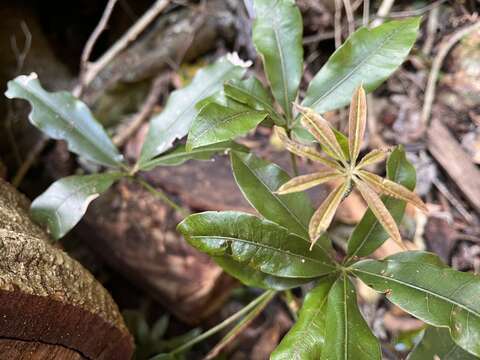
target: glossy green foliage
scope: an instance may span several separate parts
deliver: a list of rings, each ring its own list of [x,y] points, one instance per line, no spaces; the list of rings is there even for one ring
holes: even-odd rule
[[[427,327],[427,328],[422,339],[412,351],[407,358],[407,360],[425,360],[429,359],[434,360],[434,359],[449,360],[474,360],[478,358],[470,354],[461,348],[452,340],[448,329],[442,328]]]
[[[59,180],[54,183],[41,195],[34,200],[31,206],[31,213],[32,217],[36,222],[47,225],[49,231],[53,238],[58,239],[62,237],[77,224],[85,213],[90,203],[109,188],[113,182],[124,176],[124,174],[118,173],[103,173],[105,174],[83,175],[70,176]]]
[[[399,255],[394,255],[381,261],[373,260],[364,260],[353,265],[352,270],[359,278],[369,286],[380,292],[384,292],[389,300],[416,317],[433,326],[449,328],[453,340],[460,346],[476,356],[480,356],[480,302],[477,297],[480,292],[480,279],[477,275],[457,271],[433,261],[434,255],[423,255],[416,252],[405,252]]]
[[[247,149],[240,145],[230,141],[223,142],[197,148],[191,151],[186,151],[185,145],[181,145],[169,152],[146,162],[141,166],[140,170],[148,171],[158,166],[178,166],[190,160],[208,160],[217,154],[222,154],[232,149],[239,151],[246,151]]]
[[[261,219],[249,214],[237,212],[205,212],[191,215],[178,225],[178,229],[189,243],[199,250],[213,256],[229,256],[234,260],[246,266],[270,275],[289,278],[312,278],[322,276],[336,271],[336,267],[330,259],[327,253],[320,247],[316,246],[309,252],[309,241],[290,233],[284,228],[270,221]]]
[[[389,237],[387,233],[374,215],[371,210],[367,210],[361,221],[355,228],[348,241],[348,247],[347,254],[349,258],[366,256],[370,254],[385,242]],[[416,175],[415,168],[410,164],[406,158],[404,149],[398,146],[390,155],[387,162],[387,178],[400,184],[411,190],[415,189],[416,179]],[[401,200],[396,199],[383,195],[382,199],[385,206],[398,224],[401,220],[403,216],[405,208],[405,202]]]
[[[328,295],[334,281],[334,277],[327,277],[320,280],[320,283],[313,288],[305,297],[298,319],[294,325],[282,340],[270,357],[271,360],[317,360],[321,358],[321,352],[324,345],[326,328],[325,326]]]
[[[8,82],[8,89],[5,94],[9,99],[18,98],[29,101],[32,107],[29,117],[31,123],[51,138],[59,140],[66,140],[69,150],[87,159],[102,165],[114,167],[120,167],[123,160],[122,156],[113,144],[103,128],[94,118],[87,106],[67,92],[61,92],[51,93],[44,90],[41,85],[36,74],[32,73],[28,76],[22,75]]]
[[[253,109],[267,111],[270,118],[278,125],[285,125],[284,119],[277,114],[273,106],[273,99],[269,92],[261,83],[258,79],[252,76],[244,80],[232,80],[225,83],[224,90],[226,96],[238,102],[246,105]]]
[[[175,140],[184,137],[188,133],[190,126],[196,115],[197,111],[195,106],[197,102],[221,90],[225,81],[237,78],[241,78],[245,72],[245,68],[233,64],[227,57],[223,57],[212,64],[197,72],[191,83],[183,88],[172,92],[162,112],[158,115],[153,117],[150,122],[150,127],[140,157],[140,165],[171,148]]]
[[[276,165],[261,159],[252,154],[236,152],[231,152],[231,159],[232,170],[236,181],[243,194],[249,203],[265,218],[287,228],[290,231],[308,239],[308,222],[313,213],[313,208],[306,194],[302,193],[297,193],[285,195],[279,195],[274,192],[291,178],[286,172]]]
[[[321,355],[321,360],[381,360],[380,344],[372,333],[360,312],[358,308],[356,291],[352,283],[346,275],[343,275],[337,279],[329,293],[326,314],[326,328],[325,343]]]
[[[274,97],[282,107],[288,117],[291,117],[292,102],[296,99],[303,69],[303,52],[302,41],[303,27],[301,15],[293,0],[254,0],[255,18],[253,29],[253,42],[263,61],[265,73],[271,86]]]
[[[312,108],[319,113],[324,113],[348,104],[355,89],[361,84],[368,91],[372,91],[386,79],[405,59],[413,45],[417,36],[420,18],[409,18],[404,20],[387,22],[373,29],[361,28],[351,35],[343,45],[339,47],[313,79],[309,86],[302,105]]]
[[[201,108],[190,128],[186,147],[187,151],[197,148],[233,139],[241,135],[245,135],[249,131],[257,126],[269,114],[265,111],[253,109],[238,103],[231,102],[226,106],[215,102],[211,102]]]
[[[247,286],[272,290],[283,290],[296,287],[312,281],[314,279],[308,278],[293,278],[276,276],[262,272],[251,267],[246,266],[242,263],[234,260],[232,257],[226,256],[214,256],[213,259],[222,269],[233,277],[239,280]]]

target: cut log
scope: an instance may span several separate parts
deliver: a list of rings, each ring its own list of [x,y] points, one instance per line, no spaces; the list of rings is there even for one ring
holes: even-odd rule
[[[133,342],[115,303],[107,292],[83,266],[59,249],[49,244],[47,235],[28,218],[28,201],[6,182],[0,181],[0,339],[27,341],[33,343],[48,344],[70,349],[87,359],[130,359],[133,352]],[[16,344],[7,351],[16,351],[21,348],[33,352],[33,348]],[[33,347],[41,353],[45,351],[40,347]],[[44,355],[38,355],[40,359],[49,359]]]
[[[0,339],[0,360],[56,360],[60,359],[63,360],[86,360],[86,358],[74,350],[58,345],[53,345],[36,342],[6,339]]]

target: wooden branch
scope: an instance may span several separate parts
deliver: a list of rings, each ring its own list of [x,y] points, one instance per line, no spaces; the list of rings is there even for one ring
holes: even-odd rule
[[[445,170],[459,188],[465,197],[475,210],[480,213],[480,171],[472,161],[469,155],[463,150],[461,146],[446,127],[438,119],[434,119],[431,123],[427,132],[428,136],[427,142],[429,151],[436,160]]]
[[[157,0],[154,4],[114,45],[97,60],[94,62],[89,64],[86,71],[82,76],[80,83],[74,90],[74,95],[79,96],[83,88],[88,85],[94,80],[101,70],[105,68],[115,57],[137,39],[137,38],[167,6],[170,2],[170,0]]]
[[[62,346],[76,351],[87,359],[129,359],[133,352],[133,342],[130,336],[116,305],[107,292],[88,271],[62,251],[49,244],[46,234],[28,219],[28,201],[14,190],[12,186],[0,179],[0,268],[0,339],[11,339]]]

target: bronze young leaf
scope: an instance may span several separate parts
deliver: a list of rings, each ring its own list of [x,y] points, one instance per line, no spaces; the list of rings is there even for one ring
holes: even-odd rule
[[[357,162],[365,131],[367,118],[366,95],[364,89],[360,85],[353,95],[349,116],[348,147],[348,154],[344,153],[332,127],[325,119],[311,109],[296,105],[302,116],[301,122],[320,144],[330,160],[312,147],[300,144],[289,138],[284,129],[276,127],[275,132],[288,151],[297,155],[324,164],[328,169],[321,172],[296,177],[279,187],[277,194],[286,194],[305,190],[323,183],[333,180],[342,180],[320,206],[310,220],[309,229],[310,240],[313,243],[327,230],[340,203],[347,196],[352,184],[356,186],[369,207],[392,239],[403,246],[399,230],[393,218],[380,199],[379,194],[384,194],[411,203],[424,212],[428,210],[418,195],[401,185],[365,170],[366,166],[377,163],[385,159],[389,150],[375,149]]]

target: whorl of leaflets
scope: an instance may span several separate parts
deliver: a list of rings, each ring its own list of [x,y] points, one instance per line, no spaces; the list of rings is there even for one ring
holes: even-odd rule
[[[312,244],[327,230],[341,201],[347,196],[354,184],[371,210],[391,238],[403,247],[401,236],[395,221],[381,200],[379,195],[384,194],[411,203],[421,210],[427,212],[426,206],[416,194],[405,187],[392,181],[365,170],[365,166],[374,164],[384,160],[388,154],[388,150],[376,149],[367,154],[358,162],[358,158],[365,132],[367,115],[366,96],[364,89],[360,85],[353,95],[349,115],[348,152],[343,150],[329,122],[309,108],[297,106],[302,116],[301,121],[304,126],[315,138],[321,146],[326,155],[325,156],[313,147],[298,143],[289,138],[284,129],[275,126],[275,132],[286,148],[291,152],[297,155],[323,164],[327,169],[315,173],[296,177],[284,184],[276,192],[280,194],[287,194],[304,190],[331,181],[337,181],[337,185],[315,212],[310,221],[309,228],[309,234]]]

